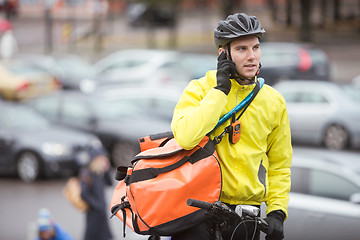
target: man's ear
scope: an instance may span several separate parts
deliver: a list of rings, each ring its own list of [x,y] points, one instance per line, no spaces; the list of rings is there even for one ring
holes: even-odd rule
[[[220,55],[222,51],[226,52],[224,48],[221,47],[217,50],[219,51],[219,55]]]

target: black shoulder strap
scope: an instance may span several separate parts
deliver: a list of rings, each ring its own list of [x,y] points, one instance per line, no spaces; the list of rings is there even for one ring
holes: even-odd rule
[[[236,119],[237,120],[241,119],[240,118],[251,103],[256,96],[259,91],[260,88],[259,83],[257,80],[255,83],[256,85],[253,91],[253,95],[252,96],[248,102],[243,109],[243,110],[240,114]]]

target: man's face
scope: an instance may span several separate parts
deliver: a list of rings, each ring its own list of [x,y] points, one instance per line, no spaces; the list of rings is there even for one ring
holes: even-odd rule
[[[55,233],[51,230],[46,230],[48,231],[40,231],[39,234],[39,238],[42,240],[51,240],[53,238],[54,234]]]
[[[235,62],[236,68],[238,73],[246,78],[253,78],[258,70],[261,56],[260,45],[258,37],[253,35],[245,36],[235,40],[230,43],[230,48],[232,60]],[[227,50],[228,49],[222,49]]]

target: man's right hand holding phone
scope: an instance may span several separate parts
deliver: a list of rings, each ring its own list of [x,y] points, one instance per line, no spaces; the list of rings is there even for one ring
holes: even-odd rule
[[[215,88],[220,90],[224,92],[227,96],[230,91],[231,87],[230,75],[231,76],[235,76],[236,74],[236,70],[235,63],[227,58],[225,51],[222,51],[218,57],[217,70],[217,85]]]

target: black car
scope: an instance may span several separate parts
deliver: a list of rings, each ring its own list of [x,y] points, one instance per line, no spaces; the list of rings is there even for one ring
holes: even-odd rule
[[[4,174],[12,174],[17,173],[21,179],[28,182],[33,181],[41,177],[46,177],[61,176],[75,174],[81,164],[87,163],[88,159],[87,149],[91,146],[97,146],[102,144],[96,136],[68,129],[51,124],[48,120],[25,105],[18,103],[0,102],[0,173]]]
[[[91,94],[87,94],[75,91],[63,91],[33,100],[27,103],[34,109],[55,123],[69,127],[92,133],[98,136],[110,155],[110,159],[115,166],[122,165],[128,166],[133,156],[140,151],[138,143],[138,138],[157,133],[170,131],[170,119],[157,115],[158,111],[138,104],[138,102],[144,103],[145,99],[137,101],[133,98],[130,100],[121,99],[121,93],[115,95],[98,91]],[[175,107],[176,101],[170,106],[171,110]]]
[[[331,80],[331,64],[329,58],[323,50],[312,45],[286,42],[265,42],[261,44],[261,62],[262,66],[258,77],[264,78],[266,83],[273,86],[276,83],[285,79],[294,79],[311,80],[313,79],[326,81]]]

